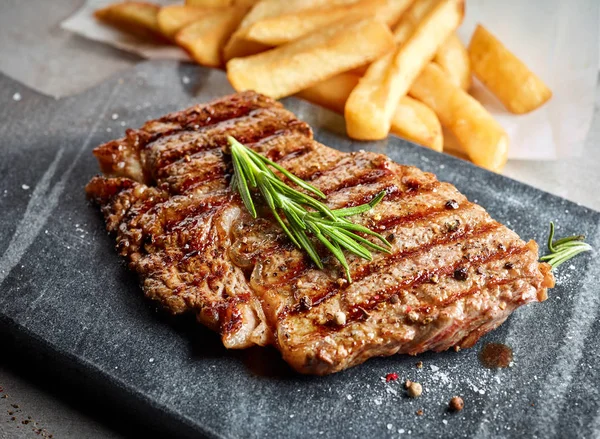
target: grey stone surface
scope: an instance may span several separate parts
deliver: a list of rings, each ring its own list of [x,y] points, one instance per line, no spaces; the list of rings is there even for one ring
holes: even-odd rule
[[[138,126],[145,120],[230,91],[223,73],[192,66],[158,62],[141,64],[137,68],[77,96],[56,101],[28,91],[6,77],[0,78],[0,154],[0,292],[0,338],[4,352],[32,356],[28,361],[61,384],[71,396],[58,402],[72,411],[78,397],[113,403],[120,414],[134,417],[133,425],[150,427],[153,434],[167,429],[185,437],[200,434],[215,437],[400,437],[596,437],[600,434],[599,353],[596,335],[598,329],[600,260],[587,254],[560,268],[557,286],[546,303],[524,307],[484,340],[507,342],[515,351],[515,367],[499,371],[484,370],[477,361],[477,347],[458,353],[425,354],[417,358],[426,364],[422,370],[414,368],[415,358],[400,356],[372,360],[363,365],[326,378],[304,377],[293,374],[271,349],[226,352],[216,336],[188,319],[172,319],[162,314],[143,298],[136,281],[114,254],[112,239],[105,234],[99,213],[85,201],[82,188],[98,167],[90,153],[93,146],[122,134],[126,126]],[[373,143],[355,143],[344,137],[341,117],[298,100],[286,99],[286,106],[314,126],[318,140],[342,150],[369,149],[387,154],[398,162],[417,165],[452,183],[524,237],[544,241],[550,219],[560,225],[559,234],[585,233],[596,248],[600,248],[600,214],[504,177],[488,173],[469,164],[396,139]],[[87,410],[89,424],[62,430],[64,437],[108,437],[138,434],[120,429],[115,420],[99,419]],[[386,374],[392,372],[423,383],[424,395],[415,401],[404,397],[400,382],[383,383]],[[455,393],[464,396],[467,408],[457,415],[446,412],[447,402]],[[13,425],[0,417],[0,433],[12,438]],[[22,100],[13,101],[14,91],[20,90]],[[425,416],[415,416],[415,411],[422,408]]]

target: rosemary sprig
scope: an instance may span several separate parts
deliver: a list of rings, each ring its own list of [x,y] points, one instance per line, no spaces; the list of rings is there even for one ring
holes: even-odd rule
[[[574,257],[582,252],[591,251],[592,247],[583,241],[586,238],[582,235],[576,235],[554,240],[555,227],[553,222],[550,222],[550,232],[548,240],[548,246],[549,254],[541,257],[540,260],[547,262],[552,266],[552,269],[556,269],[558,266]]]
[[[364,259],[372,260],[370,249],[388,253],[391,246],[383,236],[363,226],[350,222],[347,217],[365,212],[376,206],[385,197],[385,192],[379,193],[371,202],[355,207],[333,210],[317,199],[291,187],[276,176],[269,166],[275,169],[300,188],[322,199],[327,198],[321,191],[286,170],[277,164],[243,145],[230,135],[228,138],[234,170],[232,184],[238,191],[246,207],[253,217],[258,217],[251,189],[257,188],[280,226],[295,245],[306,252],[315,264],[322,269],[323,264],[313,243],[308,236],[308,232],[316,237],[335,257],[345,269],[347,280],[351,282],[349,267],[342,248]],[[379,245],[370,241],[357,233],[376,237],[384,245]]]

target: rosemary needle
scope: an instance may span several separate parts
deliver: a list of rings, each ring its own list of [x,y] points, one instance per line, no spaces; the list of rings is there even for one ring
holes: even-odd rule
[[[380,193],[368,203],[355,207],[333,210],[314,197],[291,187],[279,178],[270,168],[274,168],[299,187],[321,199],[326,199],[325,195],[319,190],[272,161],[240,143],[230,135],[228,139],[234,170],[232,184],[238,191],[245,206],[255,219],[257,214],[253,199],[252,189],[258,189],[274,217],[286,234],[295,245],[306,252],[314,263],[322,270],[323,264],[314,244],[309,238],[309,234],[317,238],[334,256],[344,268],[348,282],[351,282],[349,266],[342,249],[365,259],[372,260],[370,249],[388,253],[391,246],[383,236],[363,226],[349,221],[347,217],[365,212],[376,206],[385,197],[385,192]],[[376,244],[357,233],[373,236],[381,241],[382,245]]]
[[[583,241],[586,238],[582,235],[576,235],[554,240],[555,227],[553,222],[550,222],[550,232],[548,240],[548,249],[550,253],[540,258],[541,261],[548,262],[552,267],[552,269],[556,269],[558,266],[583,252],[591,251],[592,247]]]

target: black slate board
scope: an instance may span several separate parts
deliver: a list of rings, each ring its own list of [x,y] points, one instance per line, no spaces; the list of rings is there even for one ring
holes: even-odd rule
[[[30,92],[5,77],[0,77],[0,306],[0,341],[18,345],[19,349],[44,353],[43,363],[65,371],[65,379],[89,386],[103,398],[112,398],[143,421],[182,437],[472,437],[598,437],[600,433],[600,343],[596,336],[600,330],[599,260],[588,254],[562,266],[558,274],[558,287],[551,291],[548,302],[524,307],[474,348],[466,351],[375,359],[344,372],[323,378],[293,375],[272,349],[226,352],[216,336],[188,319],[170,319],[143,298],[136,280],[117,257],[97,210],[86,202],[82,187],[99,170],[90,149],[123,133],[126,126],[138,127],[147,119],[231,92],[222,72],[168,62],[148,62],[81,95],[57,101]],[[525,238],[534,238],[543,244],[551,218],[559,225],[558,235],[584,232],[595,248],[600,248],[600,213],[396,138],[374,143],[350,142],[344,135],[341,117],[297,99],[286,99],[285,106],[312,125],[319,141],[345,151],[368,149],[387,154],[400,163],[416,165],[452,183]],[[508,343],[515,351],[514,367],[493,372],[481,367],[476,358],[482,343],[493,340]],[[382,377],[395,370],[402,380],[409,378],[421,382],[426,390],[419,400],[405,398],[400,380],[386,384]],[[467,406],[460,414],[449,414],[445,406],[454,394],[463,395]],[[22,101],[12,100],[16,90],[22,94]],[[424,369],[415,368],[416,360],[423,360]],[[414,413],[423,408],[423,417]]]

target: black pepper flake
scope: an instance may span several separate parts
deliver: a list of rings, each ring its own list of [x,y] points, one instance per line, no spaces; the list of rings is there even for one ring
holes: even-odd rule
[[[455,210],[459,208],[459,205],[457,201],[453,199],[449,200],[445,203],[445,208],[449,210]]]
[[[468,271],[466,267],[462,267],[455,270],[453,275],[454,279],[458,280],[459,281],[463,281],[467,280],[468,276]]]
[[[395,239],[395,235],[393,234],[391,234],[386,238],[388,242],[393,243]]]
[[[513,268],[514,266],[514,264],[510,262],[507,262],[504,266],[504,268],[508,270]]]

